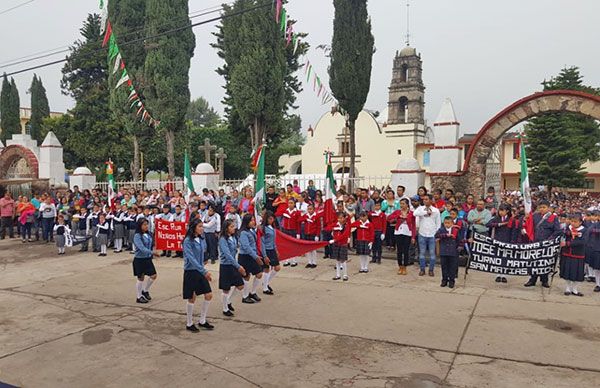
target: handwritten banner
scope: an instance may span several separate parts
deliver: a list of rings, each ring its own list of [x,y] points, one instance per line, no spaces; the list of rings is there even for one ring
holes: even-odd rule
[[[472,256],[469,263],[469,269],[502,275],[526,276],[531,275],[540,275],[552,273],[556,265],[560,248],[560,237],[550,240],[527,244],[513,244],[500,242],[481,234],[475,233],[472,244]]]
[[[155,243],[157,250],[182,251],[182,243],[185,237],[186,231],[186,222],[170,222],[157,219],[155,225]]]

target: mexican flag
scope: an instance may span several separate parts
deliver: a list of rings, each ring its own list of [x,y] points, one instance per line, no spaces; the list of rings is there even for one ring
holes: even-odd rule
[[[185,198],[186,204],[190,205],[189,204],[191,200],[191,194],[195,191],[193,183],[190,163],[188,155],[187,150],[185,151],[184,170],[184,182]]]
[[[531,193],[528,174],[527,158],[526,153],[525,144],[523,140],[523,135],[519,135],[519,152],[521,168],[521,193],[522,193],[525,210],[527,217],[524,227],[528,236],[530,241],[534,241],[534,232],[533,217],[531,214],[532,206]]]
[[[264,145],[260,145],[257,150],[253,153],[252,158],[252,167],[254,171],[255,179],[256,179],[255,188],[254,206],[258,223],[258,216],[261,212],[264,207],[266,193],[265,188],[265,158]]]
[[[114,211],[116,206],[114,202],[115,194],[115,190],[116,190],[113,172],[115,167],[110,159],[106,164],[106,171],[108,186],[107,190],[108,200],[108,205],[110,209]]]
[[[327,169],[325,183],[325,189],[324,218],[324,222],[325,226],[329,226],[337,222],[336,209],[335,203],[336,197],[336,192],[335,181],[332,167],[331,162],[332,152],[326,152],[325,154]]]

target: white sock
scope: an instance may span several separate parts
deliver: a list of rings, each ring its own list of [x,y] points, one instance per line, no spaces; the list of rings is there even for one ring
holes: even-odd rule
[[[594,272],[595,272],[593,268],[587,264],[586,265],[586,276],[589,277],[594,277]]]
[[[368,256],[362,255],[360,257],[361,270],[366,270],[367,268]]]
[[[290,262],[292,264],[297,264],[297,257],[295,257],[291,259]]]
[[[200,318],[199,323],[202,324],[206,323],[206,319],[209,307],[211,301],[207,300],[205,300],[202,302]]]
[[[317,253],[318,252],[314,251],[310,253],[311,264],[316,265],[317,263],[316,259],[317,255]]]
[[[578,282],[573,282],[575,281],[571,282],[572,284],[572,289],[574,294],[579,294],[578,287]]]
[[[340,263],[336,261],[336,277],[340,277],[341,273],[340,275],[341,269],[341,263]]]
[[[148,277],[148,278],[145,285],[143,289],[144,292],[149,292],[149,290],[154,281],[155,280],[150,277]]]
[[[143,281],[141,281],[138,279],[136,283],[136,294],[138,299],[142,297],[143,285]]]
[[[566,286],[565,292],[572,292],[572,281],[568,280],[566,282],[567,285]]]
[[[105,245],[101,245],[101,253],[106,254],[107,252],[107,246]]]
[[[186,311],[187,325],[188,327],[192,325],[193,325],[193,314],[194,304],[192,303],[187,302],[186,305]]]
[[[270,274],[276,271],[272,270],[268,273],[263,273],[263,291],[268,291],[268,287],[270,279]]]
[[[121,242],[122,244],[122,239],[115,239],[115,243],[114,246],[115,244],[114,250],[116,251],[120,250]]]
[[[222,295],[222,304],[223,310],[224,312],[229,311],[228,305],[229,303],[229,294],[227,294],[223,292]],[[231,294],[231,291],[230,292]]]
[[[230,304],[231,304],[231,300],[235,293],[236,293],[237,289],[235,286],[232,286],[229,293],[228,294],[228,298],[227,303]]]
[[[345,262],[344,261],[341,265],[343,272],[343,276],[346,276],[346,278],[348,274],[347,273],[347,263]]]
[[[244,286],[242,296],[244,298],[248,297],[250,292],[249,291],[250,286],[249,285],[249,281],[243,280],[244,284]]]
[[[600,270],[594,270],[596,284],[599,288],[600,286]]]
[[[258,287],[259,287],[262,280],[262,279],[257,278],[255,277],[253,281],[252,288],[252,294],[256,294]]]

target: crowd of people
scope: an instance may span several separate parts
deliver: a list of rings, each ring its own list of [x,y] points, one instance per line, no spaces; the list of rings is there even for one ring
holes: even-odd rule
[[[600,292],[600,211],[597,200],[586,195],[568,195],[558,191],[533,193],[534,212],[526,216],[521,192],[496,192],[491,187],[484,197],[420,187],[415,196],[408,196],[403,185],[394,189],[358,188],[353,193],[340,186],[335,199],[335,219],[327,218],[323,193],[311,180],[303,191],[296,182],[282,188],[268,187],[262,213],[256,218],[253,188],[206,190],[188,197],[172,187],[156,190],[119,189],[110,207],[108,195],[100,189],[56,191],[34,195],[31,199],[21,196],[14,200],[8,191],[0,200],[1,238],[20,238],[23,243],[55,241],[59,254],[65,254],[65,246],[80,245],[79,251],[91,251],[105,257],[109,247],[117,254],[127,250],[134,255],[133,267],[136,284],[136,303],[148,303],[151,299],[149,291],[157,275],[152,259],[156,255],[153,238],[156,220],[188,222],[182,252],[162,251],[161,257],[182,257],[184,262],[183,297],[186,301],[187,330],[213,329],[205,319],[212,296],[211,277],[204,264],[220,262],[219,287],[222,291],[223,315],[233,316],[232,296],[239,290],[242,294],[242,303],[260,303],[259,286],[265,295],[273,295],[272,281],[283,266],[297,267],[300,257],[280,262],[276,239],[276,230],[298,239],[327,242],[323,257],[335,260],[335,280],[348,281],[348,252],[354,252],[359,258],[359,274],[369,273],[369,264],[380,264],[384,250],[396,253],[399,275],[406,275],[414,261],[418,263],[418,275],[434,277],[437,261],[441,263],[441,287],[455,287],[460,255],[468,251],[474,233],[481,233],[501,242],[518,243],[529,242],[524,226],[527,217],[533,217],[535,242],[561,237],[560,276],[566,280],[565,295],[583,296],[579,284],[584,281],[596,282],[594,292]],[[197,296],[204,296],[198,327],[191,321]],[[306,253],[306,269],[317,268],[317,251]],[[537,285],[538,277],[532,275],[524,286],[531,287]],[[548,275],[539,276],[542,287],[550,287]],[[496,283],[508,283],[506,276],[495,276]]]

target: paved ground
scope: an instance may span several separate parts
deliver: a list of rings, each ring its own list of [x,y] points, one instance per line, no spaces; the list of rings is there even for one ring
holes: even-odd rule
[[[0,241],[0,378],[2,382],[25,387],[192,387],[514,387],[535,386],[556,387],[593,386],[600,381],[600,294],[593,294],[589,283],[583,287],[584,298],[562,296],[562,281],[557,279],[551,290],[521,288],[524,279],[511,279],[508,285],[496,284],[489,275],[472,273],[464,283],[461,277],[455,290],[439,288],[439,278],[418,278],[413,268],[406,277],[396,275],[392,260],[375,267],[370,274],[357,274],[357,258],[350,263],[351,277],[348,283],[332,282],[332,263],[321,260],[318,269],[285,269],[274,282],[275,296],[267,297],[258,305],[242,305],[238,299],[234,304],[237,308],[235,319],[223,319],[218,298],[211,305],[209,316],[217,330],[193,334],[185,331],[184,303],[180,296],[182,271],[179,259],[157,259],[159,278],[151,290],[154,300],[143,308],[135,303],[130,254],[110,255],[106,258],[72,252],[58,257],[52,245],[23,245],[18,241]]]

